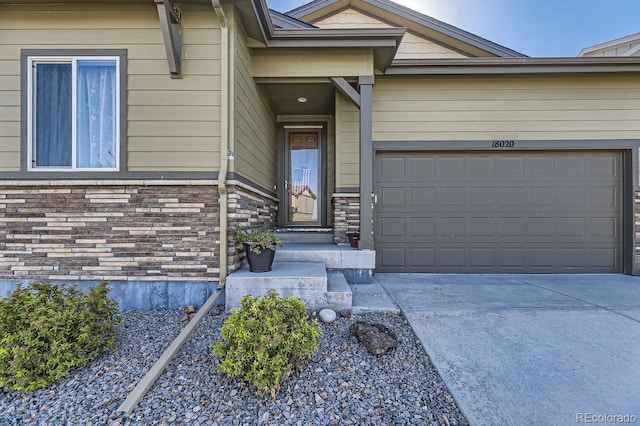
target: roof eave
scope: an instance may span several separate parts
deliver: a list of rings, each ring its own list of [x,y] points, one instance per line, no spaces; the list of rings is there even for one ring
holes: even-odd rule
[[[451,59],[409,60],[394,60],[386,71],[384,75],[493,75],[516,74],[560,74],[595,73],[640,72],[640,57],[633,58],[629,57],[598,57],[596,58],[473,58]]]
[[[395,15],[416,25],[423,27],[428,31],[442,35],[442,42],[447,45],[466,45],[478,54],[482,52],[499,57],[510,57],[519,58],[528,56],[500,45],[414,10],[388,0],[357,0],[352,6],[357,7],[358,1],[369,7],[376,8],[384,12]],[[351,0],[316,0],[285,13],[295,18],[303,20],[307,17],[325,11],[332,13],[340,8],[351,5]]]

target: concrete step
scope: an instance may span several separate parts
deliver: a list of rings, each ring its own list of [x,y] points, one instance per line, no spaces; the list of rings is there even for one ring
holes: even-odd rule
[[[321,228],[317,229],[312,229],[307,230],[287,229],[280,229],[276,231],[276,236],[285,243],[296,243],[319,244],[334,244],[333,235],[333,230],[329,228]]]
[[[275,261],[280,262],[323,262],[327,269],[343,270],[346,269],[372,271],[375,267],[375,251],[369,250],[359,250],[345,245],[325,244],[285,243],[282,246],[277,248],[275,255]]]
[[[249,293],[254,297],[266,295],[270,290],[274,290],[282,297],[296,296],[303,301],[309,310],[318,311],[325,308],[329,308],[338,311],[351,309],[352,298],[351,289],[344,276],[339,272],[327,272],[323,263],[317,262],[274,262],[272,271],[264,273],[251,273],[247,267],[233,273],[227,277],[226,291],[226,306],[227,310],[240,305],[240,299]]]
[[[335,271],[327,272],[328,284],[328,288],[326,293],[327,299],[327,307],[336,311],[350,310],[352,306],[352,291],[345,277],[342,273]]]

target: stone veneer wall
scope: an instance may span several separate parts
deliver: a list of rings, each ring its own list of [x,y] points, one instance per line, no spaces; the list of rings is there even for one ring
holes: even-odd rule
[[[0,279],[49,280],[125,280],[218,281],[218,240],[219,212],[217,187],[213,185],[146,185],[138,184],[77,186],[52,184],[45,186],[0,186]]]
[[[261,229],[275,230],[277,226],[277,214],[278,204],[277,199],[266,194],[251,190],[243,186],[235,185],[228,186],[228,208],[229,212],[228,217],[228,271],[232,272],[242,267],[246,258],[244,252],[237,249],[233,240],[233,231],[238,228]]]
[[[359,232],[360,226],[360,199],[358,194],[333,194],[334,216],[334,223],[333,227],[334,231],[334,242],[338,244],[344,243],[348,244],[348,239],[346,235],[349,232]]]

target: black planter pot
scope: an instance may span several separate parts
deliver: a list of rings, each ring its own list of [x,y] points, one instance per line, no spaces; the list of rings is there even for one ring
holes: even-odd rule
[[[271,271],[275,253],[275,250],[269,249],[262,249],[260,254],[251,251],[251,243],[243,243],[244,248],[249,266],[251,272],[266,272]]]

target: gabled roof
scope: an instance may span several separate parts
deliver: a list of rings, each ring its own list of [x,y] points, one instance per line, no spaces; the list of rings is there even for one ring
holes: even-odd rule
[[[521,58],[527,56],[520,53],[423,14],[388,0],[314,0],[307,4],[287,12],[286,15],[307,22],[313,23],[347,8],[353,8],[378,17],[400,27],[407,27],[410,31],[470,56],[485,57],[516,57]]]
[[[292,17],[276,11],[272,9],[269,9],[270,15],[274,26],[283,29],[291,29],[312,28],[316,28],[316,27],[303,21],[296,19]]]
[[[606,56],[640,56],[640,33],[630,35],[611,40],[582,49],[578,56],[583,57],[602,55],[604,55],[605,51],[610,51],[613,53]]]

